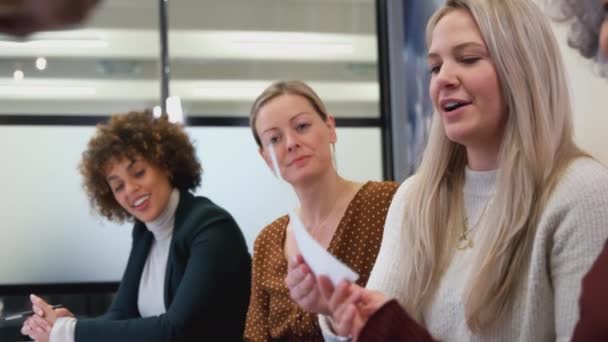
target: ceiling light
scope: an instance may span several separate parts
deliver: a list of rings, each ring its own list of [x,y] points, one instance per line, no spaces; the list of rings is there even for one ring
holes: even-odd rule
[[[153,109],[153,117],[156,118],[160,118],[162,114],[162,110],[160,106],[154,106]]]
[[[24,74],[22,70],[19,69],[15,69],[13,73],[13,79],[16,81],[22,81],[24,78]]]
[[[24,40],[10,37],[3,37],[0,41],[0,48],[27,49],[77,49],[104,48],[108,46],[108,42],[103,39],[101,35],[95,31],[81,30],[72,30],[68,31],[64,31],[44,32],[35,34]]]
[[[48,85],[15,84],[0,84],[0,97],[5,98],[17,98],[21,99],[25,98],[30,99],[54,99],[60,97],[72,98],[82,96],[91,96],[96,94],[95,88],[83,86],[70,86]]]
[[[47,66],[47,62],[46,58],[42,57],[38,57],[35,62],[35,65],[38,70],[45,70]]]
[[[183,124],[184,122],[184,116],[182,108],[181,101],[180,97],[176,96],[171,96],[166,99],[166,105],[169,122]]]

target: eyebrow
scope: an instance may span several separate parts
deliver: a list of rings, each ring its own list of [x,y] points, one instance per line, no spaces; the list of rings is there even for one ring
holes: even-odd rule
[[[486,48],[484,45],[474,42],[467,42],[459,44],[452,48],[453,53],[458,53],[465,49],[473,47],[474,48],[480,48],[484,50],[484,54],[486,52]],[[427,54],[427,59],[434,58],[438,58],[440,54],[433,52],[429,52],[428,56]]]
[[[111,175],[106,178],[106,179],[108,182],[118,179],[118,176],[114,175]],[[130,170],[136,161],[135,159],[131,159],[131,160],[128,166],[127,165],[127,170]]]
[[[298,112],[298,113],[291,117],[289,121],[292,122],[297,118],[302,115],[305,114],[310,114],[310,113],[306,111],[301,111],[303,112]],[[276,127],[272,127],[263,131],[262,134],[263,135],[268,132],[277,129]]]

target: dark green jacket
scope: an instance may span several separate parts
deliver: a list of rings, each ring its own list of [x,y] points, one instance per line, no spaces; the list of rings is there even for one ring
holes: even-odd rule
[[[251,261],[243,235],[230,214],[204,197],[195,197],[187,192],[182,192],[175,216],[175,224],[167,264],[164,288],[164,299],[167,310],[164,315],[141,318],[137,306],[138,291],[142,272],[153,238],[142,222],[136,222],[133,231],[133,242],[126,270],[115,298],[108,312],[103,316],[93,319],[79,319],[75,326],[75,342],[129,342],[182,341],[186,342],[201,341],[242,341],[244,327],[250,292]]]

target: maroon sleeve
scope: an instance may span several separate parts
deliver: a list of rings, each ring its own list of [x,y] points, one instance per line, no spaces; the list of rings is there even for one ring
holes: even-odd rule
[[[579,322],[576,325],[572,341],[608,341],[608,242],[602,252],[589,271],[583,280],[581,296],[579,304],[580,316]]]
[[[396,300],[392,300],[388,302],[372,315],[359,334],[358,341],[401,341],[424,342],[432,342],[434,340],[428,331],[407,314],[404,309],[400,306]]]

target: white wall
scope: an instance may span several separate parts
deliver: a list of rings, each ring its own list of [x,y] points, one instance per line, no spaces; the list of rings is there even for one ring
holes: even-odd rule
[[[77,170],[80,155],[95,127],[0,126],[0,142],[2,157],[0,175],[0,285],[12,284],[117,281],[121,277],[130,247],[131,233],[130,224],[120,225],[110,223],[91,212],[81,186],[81,178]],[[296,204],[292,191],[277,181],[260,157],[248,127],[191,127],[186,130],[193,139],[204,168],[203,185],[197,193],[206,195],[233,215],[243,231],[250,249],[259,230]],[[337,162],[341,173],[354,180],[381,179],[381,137],[379,128],[338,128]]]
[[[581,147],[608,166],[608,111],[605,102],[608,98],[608,79],[599,77],[594,70],[593,63],[579,55],[578,51],[571,48],[567,45],[567,39],[568,25],[553,22],[552,25],[561,48],[570,82],[570,88],[573,101],[575,130],[576,140]]]

